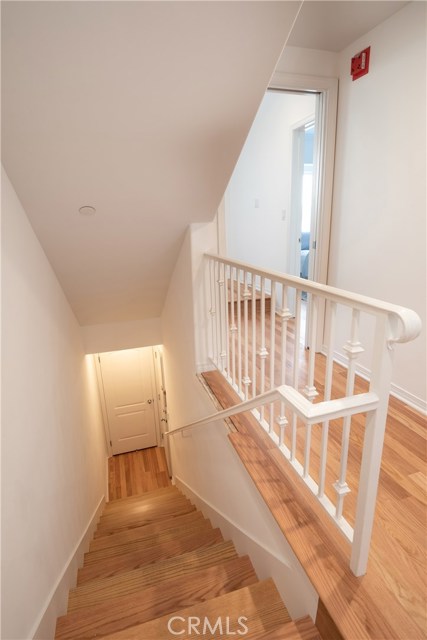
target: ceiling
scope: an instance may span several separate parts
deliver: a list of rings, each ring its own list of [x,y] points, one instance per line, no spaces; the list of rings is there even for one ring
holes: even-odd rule
[[[298,10],[300,2],[194,2],[190,1],[140,2],[14,2],[2,1],[2,161],[79,322],[83,325],[128,321],[159,316],[187,224],[212,220]],[[338,51],[402,6],[405,2],[306,2],[302,8],[288,44]],[[97,208],[94,216],[81,216],[77,210],[86,204]]]
[[[2,2],[2,157],[7,173],[81,325],[126,321],[159,316],[184,232],[189,223],[212,220],[300,4],[297,2],[35,2]],[[88,218],[78,214],[78,208],[85,205],[95,206],[97,214]]]
[[[306,0],[303,4],[294,27],[288,40],[287,45],[335,52],[339,52],[363,35],[388,18],[409,3],[404,1],[347,0],[341,1]]]

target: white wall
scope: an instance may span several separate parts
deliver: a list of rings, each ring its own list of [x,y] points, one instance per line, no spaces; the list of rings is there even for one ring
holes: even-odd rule
[[[225,198],[225,207],[228,256],[267,268],[285,272],[289,271],[289,244],[292,150],[292,127],[310,116],[314,116],[315,106],[315,97],[271,92],[265,95],[242,151],[228,186]]]
[[[329,77],[337,77],[339,66],[339,55],[334,52],[296,47],[290,46],[286,46],[284,49],[276,67],[275,72],[290,73],[304,75],[311,75]]]
[[[226,536],[231,532],[240,552],[250,553],[260,577],[273,576],[293,615],[316,614],[317,597],[295,557],[229,441],[224,424],[218,423],[212,426],[193,430],[189,436],[172,436],[171,441],[172,467],[174,476],[179,485],[192,498],[196,497],[198,505],[223,531]],[[194,331],[198,332],[203,323],[201,309],[205,303],[201,289],[203,281],[202,264],[202,253],[216,248],[216,224],[193,225],[187,234],[173,274],[162,316],[166,388],[168,396],[169,428],[173,429],[214,412],[215,408],[196,376],[197,364],[206,360],[206,346],[204,340],[195,340]]]
[[[77,546],[104,494],[106,450],[92,358],[85,356],[81,340],[80,328],[32,229],[7,176],[3,172],[2,177],[2,431],[2,638],[22,640],[32,638]],[[54,627],[48,634],[53,637]]]
[[[201,264],[202,256],[205,251],[216,250],[216,222],[212,223],[192,225],[187,232],[170,283],[162,315],[163,350],[169,415],[171,428],[204,415],[207,406],[204,393],[200,394],[201,387],[196,375],[196,370],[207,364],[207,347],[203,337],[203,331],[198,331],[197,338],[195,326],[203,322],[203,282]],[[199,250],[194,250],[195,238],[199,240]],[[193,284],[198,287],[193,292]]]
[[[340,81],[331,249],[330,254],[329,284],[412,308],[421,316],[424,325],[422,336],[409,345],[396,345],[393,387],[418,406],[422,406],[426,398],[426,176],[426,6],[424,2],[412,2],[342,52],[340,56]],[[371,61],[369,74],[352,83],[349,73],[351,56],[367,46],[371,46]]]
[[[81,326],[85,353],[90,354],[96,353],[157,345],[162,343],[161,322],[160,318],[150,318],[137,321]]]

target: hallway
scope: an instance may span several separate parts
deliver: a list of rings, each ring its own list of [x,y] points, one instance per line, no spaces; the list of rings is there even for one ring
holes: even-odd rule
[[[109,501],[128,497],[166,487],[171,486],[164,448],[160,447],[152,447],[110,457],[108,461],[109,485]]]

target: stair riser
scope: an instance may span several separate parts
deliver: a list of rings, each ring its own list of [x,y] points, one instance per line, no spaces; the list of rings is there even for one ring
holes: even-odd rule
[[[99,521],[99,525],[108,525],[138,516],[142,514],[153,514],[167,512],[174,512],[177,508],[178,510],[187,505],[191,505],[190,501],[182,496],[177,499],[164,501],[159,504],[142,504],[138,502],[130,508],[109,514],[102,515]]]
[[[158,587],[152,587],[133,594],[111,599],[91,609],[86,609],[58,619],[56,640],[76,640],[80,638],[88,639],[115,632],[159,617],[185,607],[194,606],[207,600],[255,583],[257,579],[248,557],[232,560],[187,576],[182,576]]]
[[[128,519],[123,519],[114,523],[105,524],[105,523],[100,524],[94,535],[95,538],[114,534],[124,530],[131,529],[160,522],[163,520],[169,520],[174,517],[178,517],[185,514],[193,512],[196,510],[194,506],[185,505],[179,509],[154,513],[138,515]]]
[[[176,488],[178,487],[171,485],[173,486],[158,489],[153,491],[142,493],[124,498],[120,498],[111,500],[105,505],[105,513],[118,509],[125,509],[129,505],[136,501],[140,501],[153,502],[164,497],[172,497],[183,494]]]
[[[102,515],[103,518],[111,518],[130,511],[140,506],[145,508],[156,509],[169,504],[175,504],[181,500],[187,500],[187,498],[177,491],[174,495],[169,495],[161,496],[155,500],[147,500],[139,498],[128,498],[127,504],[118,504],[108,508],[108,503]]]
[[[307,616],[296,621],[289,622],[269,632],[263,632],[252,637],[252,640],[322,640],[318,630],[313,623],[311,619]],[[332,638],[326,638],[325,636],[324,640],[332,640]]]
[[[267,580],[215,598],[202,603],[197,606],[175,611],[176,625],[175,633],[185,631],[174,636],[167,628],[171,618],[170,614],[107,636],[104,640],[171,640],[175,638],[183,638],[193,640],[197,635],[193,632],[188,633],[188,621],[190,617],[196,617],[203,621],[207,619],[213,625],[219,618],[223,622],[221,630],[219,626],[214,633],[205,636],[206,640],[224,638],[222,631],[226,627],[228,617],[230,623],[229,628],[236,630],[238,618],[246,618],[247,634],[239,636],[236,632],[235,638],[252,638],[263,631],[268,631],[291,620],[272,581]]]
[[[175,518],[144,526],[97,538],[92,541],[89,548],[89,552],[128,542],[136,539],[140,539],[175,529],[175,528],[187,526],[191,528],[193,524],[204,520],[203,515],[197,511],[193,511],[189,513]]]
[[[84,559],[84,567],[105,559],[139,551],[143,552],[148,549],[158,546],[160,544],[171,541],[178,540],[182,537],[186,538],[189,534],[193,534],[211,531],[212,527],[209,521],[202,520],[190,528],[186,527],[182,529],[173,530],[159,535],[155,535],[146,539],[130,541],[119,545],[91,552],[85,554]]]
[[[164,581],[172,580],[182,575],[187,575],[197,571],[237,557],[234,545],[230,542],[224,542],[207,548],[185,553],[181,556],[157,562],[141,569],[123,573],[113,577],[100,580],[92,581],[70,591],[68,613],[83,607],[99,604],[108,598],[129,594],[144,588],[158,584]]]
[[[179,555],[186,552],[200,548],[211,546],[223,540],[219,530],[213,530],[211,532],[189,536],[178,541],[169,542],[159,546],[147,550],[143,553],[139,552],[108,559],[78,570],[78,585],[82,584],[91,580],[112,576],[123,571],[127,571],[139,568],[157,561],[163,559]]]

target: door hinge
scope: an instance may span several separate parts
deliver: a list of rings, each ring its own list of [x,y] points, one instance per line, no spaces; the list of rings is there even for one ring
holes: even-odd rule
[[[315,250],[317,247],[317,242],[315,239],[312,243],[312,248]]]
[[[99,354],[98,357],[98,362],[101,363],[101,360]]]
[[[110,439],[110,445],[112,448],[112,441]]]

